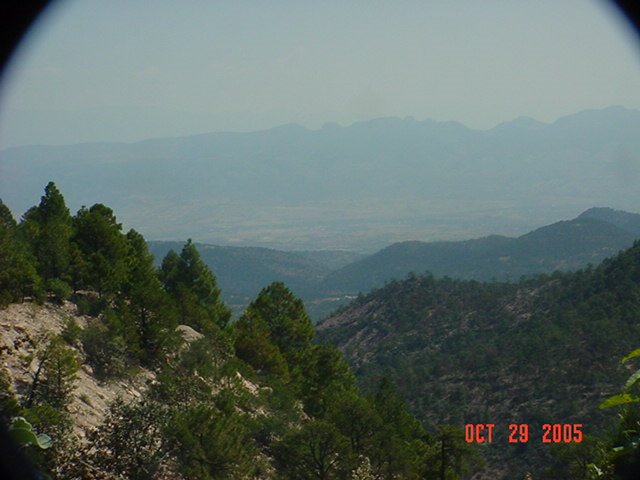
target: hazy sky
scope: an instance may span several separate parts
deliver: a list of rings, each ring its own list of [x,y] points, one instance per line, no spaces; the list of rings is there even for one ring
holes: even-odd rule
[[[291,1],[61,0],[48,9],[16,55],[0,89],[0,147],[33,143],[64,143],[93,140],[135,140],[147,137],[196,133],[217,130],[249,130],[296,122],[315,129],[328,120],[344,124],[379,116],[413,116],[419,119],[456,120],[475,128],[487,128],[524,114],[546,122],[581,110],[615,105],[640,108],[640,46],[625,23],[605,2],[592,0],[480,1]]]

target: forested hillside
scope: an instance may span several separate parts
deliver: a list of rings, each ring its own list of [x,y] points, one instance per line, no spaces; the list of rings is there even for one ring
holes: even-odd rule
[[[49,182],[41,200],[16,223],[7,207],[0,204],[0,298],[5,309],[0,315],[2,368],[0,372],[0,415],[20,447],[14,466],[25,453],[41,476],[64,479],[372,479],[460,478],[482,462],[477,453],[464,442],[462,429],[444,425],[427,431],[409,412],[388,379],[382,379],[366,395],[357,387],[354,375],[336,347],[313,343],[314,329],[301,301],[282,283],[276,282],[264,287],[236,322],[230,322],[230,311],[221,301],[217,281],[190,240],[178,252],[169,250],[157,270],[142,236],[132,230],[124,234],[111,209],[99,203],[71,215],[58,188]],[[98,424],[79,420],[78,413],[89,408]],[[120,391],[129,393],[100,410],[100,405]],[[133,386],[140,377],[146,378],[145,384]]]
[[[558,222],[538,229],[516,238],[495,235],[472,240],[452,242],[423,242],[413,241],[394,244],[368,257],[350,264],[326,276],[321,283],[320,289],[326,292],[349,294],[367,292],[373,288],[383,286],[385,281],[404,278],[409,272],[420,273],[429,272],[439,277],[446,276],[463,279],[514,281],[525,275],[548,273],[558,270],[567,271],[585,267],[590,263],[594,265],[624,248],[628,248],[640,235],[633,227],[633,223],[622,223],[618,226],[603,219],[593,218],[586,212],[576,219]],[[634,220],[640,215],[618,212]]]
[[[598,266],[573,273],[556,273],[514,283],[485,283],[413,275],[402,281],[395,281],[360,298],[319,325],[320,339],[336,344],[344,352],[362,384],[371,385],[382,375],[388,375],[398,384],[400,393],[409,403],[413,412],[429,427],[444,421],[459,425],[467,423],[494,423],[501,427],[501,437],[485,451],[490,458],[490,465],[497,470],[504,465],[503,478],[515,478],[514,473],[534,472],[533,478],[544,478],[544,471],[561,470],[548,478],[587,478],[585,462],[575,477],[570,476],[568,462],[554,463],[551,447],[536,440],[516,447],[506,442],[507,424],[528,423],[539,432],[543,423],[582,424],[588,435],[603,434],[613,416],[596,408],[602,400],[619,390],[630,371],[620,366],[619,359],[640,345],[640,241],[632,247]]]

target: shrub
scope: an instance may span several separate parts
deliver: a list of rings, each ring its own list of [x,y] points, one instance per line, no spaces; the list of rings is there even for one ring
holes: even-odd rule
[[[57,278],[53,278],[46,281],[46,290],[52,294],[56,302],[61,303],[66,300],[71,296],[72,290],[70,286],[65,282]]]
[[[160,403],[145,401],[133,404],[126,404],[119,398],[110,407],[109,413],[102,424],[89,436],[94,449],[90,457],[91,463],[103,472],[109,472],[120,478],[125,478],[133,480],[150,480],[158,477],[158,473],[162,467],[162,461],[166,460],[168,453],[162,432],[165,428],[167,420],[167,411]]]
[[[82,329],[77,322],[75,318],[70,316],[65,321],[63,329],[61,333],[61,337],[71,346],[77,346],[80,340],[80,337],[82,333]]]
[[[121,376],[125,373],[127,365],[126,344],[122,338],[113,334],[101,320],[97,320],[92,322],[82,331],[81,338],[87,361],[92,367],[97,377],[103,379]]]
[[[97,317],[99,315],[104,311],[107,306],[107,301],[103,298],[94,298],[87,296],[78,296],[75,301],[79,315],[88,315],[93,317]]]
[[[45,404],[64,411],[69,403],[70,396],[75,387],[76,374],[79,368],[79,363],[76,351],[66,346],[62,337],[54,337],[38,355],[39,366],[33,376],[33,380],[27,404],[30,408],[33,403]]]

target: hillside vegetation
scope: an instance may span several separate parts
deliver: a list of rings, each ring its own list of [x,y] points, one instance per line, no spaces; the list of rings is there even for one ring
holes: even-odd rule
[[[460,478],[481,461],[464,441],[461,429],[443,425],[427,431],[409,412],[388,379],[382,379],[367,395],[361,392],[349,367],[335,346],[313,344],[314,330],[301,301],[282,283],[276,282],[264,287],[236,322],[230,322],[230,311],[221,301],[217,281],[190,240],[177,252],[170,249],[156,270],[143,237],[134,231],[123,233],[112,210],[101,204],[82,208],[72,217],[58,188],[49,182],[40,203],[27,211],[18,225],[5,205],[0,205],[0,298],[5,309],[0,316],[3,367],[0,373],[0,415],[40,474],[63,479],[373,479]]]
[[[620,366],[619,359],[640,345],[640,242],[636,242],[631,248],[603,262],[600,266],[571,273],[555,273],[513,283],[487,283],[412,275],[402,281],[395,281],[360,298],[319,325],[319,338],[339,345],[363,385],[372,385],[381,375],[387,375],[397,383],[402,397],[409,402],[411,409],[428,427],[443,421],[459,425],[467,423],[494,423],[501,427],[502,438],[485,450],[494,473],[508,464],[501,478],[515,478],[529,470],[537,478],[587,478],[586,462],[571,477],[568,470],[553,474],[548,473],[564,464],[554,464],[550,447],[535,440],[516,447],[505,442],[509,423],[528,423],[539,433],[543,423],[582,423],[588,435],[603,434],[613,416],[596,408],[603,399],[619,390],[630,372]]]

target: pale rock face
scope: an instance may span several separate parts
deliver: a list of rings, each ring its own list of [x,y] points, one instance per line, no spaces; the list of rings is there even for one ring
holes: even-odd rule
[[[62,332],[65,321],[72,316],[82,329],[91,321],[91,317],[77,315],[76,306],[69,301],[61,305],[46,304],[38,305],[31,303],[13,304],[0,311],[0,364],[8,373],[14,392],[20,397],[26,394],[32,381],[32,375],[37,369],[36,353],[45,346],[49,338]],[[141,368],[134,379],[100,382],[94,378],[92,368],[83,362],[77,373],[77,377],[69,408],[74,425],[74,431],[82,441],[86,438],[86,432],[100,424],[107,413],[109,404],[119,397],[126,401],[137,400],[155,379],[155,375],[147,370]],[[83,358],[82,352],[78,350],[79,355]]]
[[[28,394],[33,375],[38,368],[37,353],[44,348],[50,338],[62,332],[66,321],[72,316],[82,329],[95,318],[79,315],[75,304],[66,301],[61,305],[50,304],[38,305],[33,303],[11,304],[5,309],[0,309],[0,368],[5,369],[8,374],[13,392],[20,398]],[[140,367],[134,377],[121,380],[98,381],[94,376],[93,368],[84,362],[84,357],[81,347],[76,349],[81,360],[69,408],[74,427],[74,432],[81,441],[86,441],[87,432],[99,426],[107,414],[110,404],[119,397],[127,403],[140,399],[147,390],[156,380],[156,376],[153,372]],[[203,337],[201,333],[186,325],[180,325],[176,328],[187,345]],[[237,374],[236,378],[240,386],[255,395],[262,388]],[[255,414],[266,414],[263,410]]]
[[[177,325],[176,330],[181,336],[186,343],[189,344],[199,339],[204,337],[204,335],[198,332],[191,327],[186,325]]]

